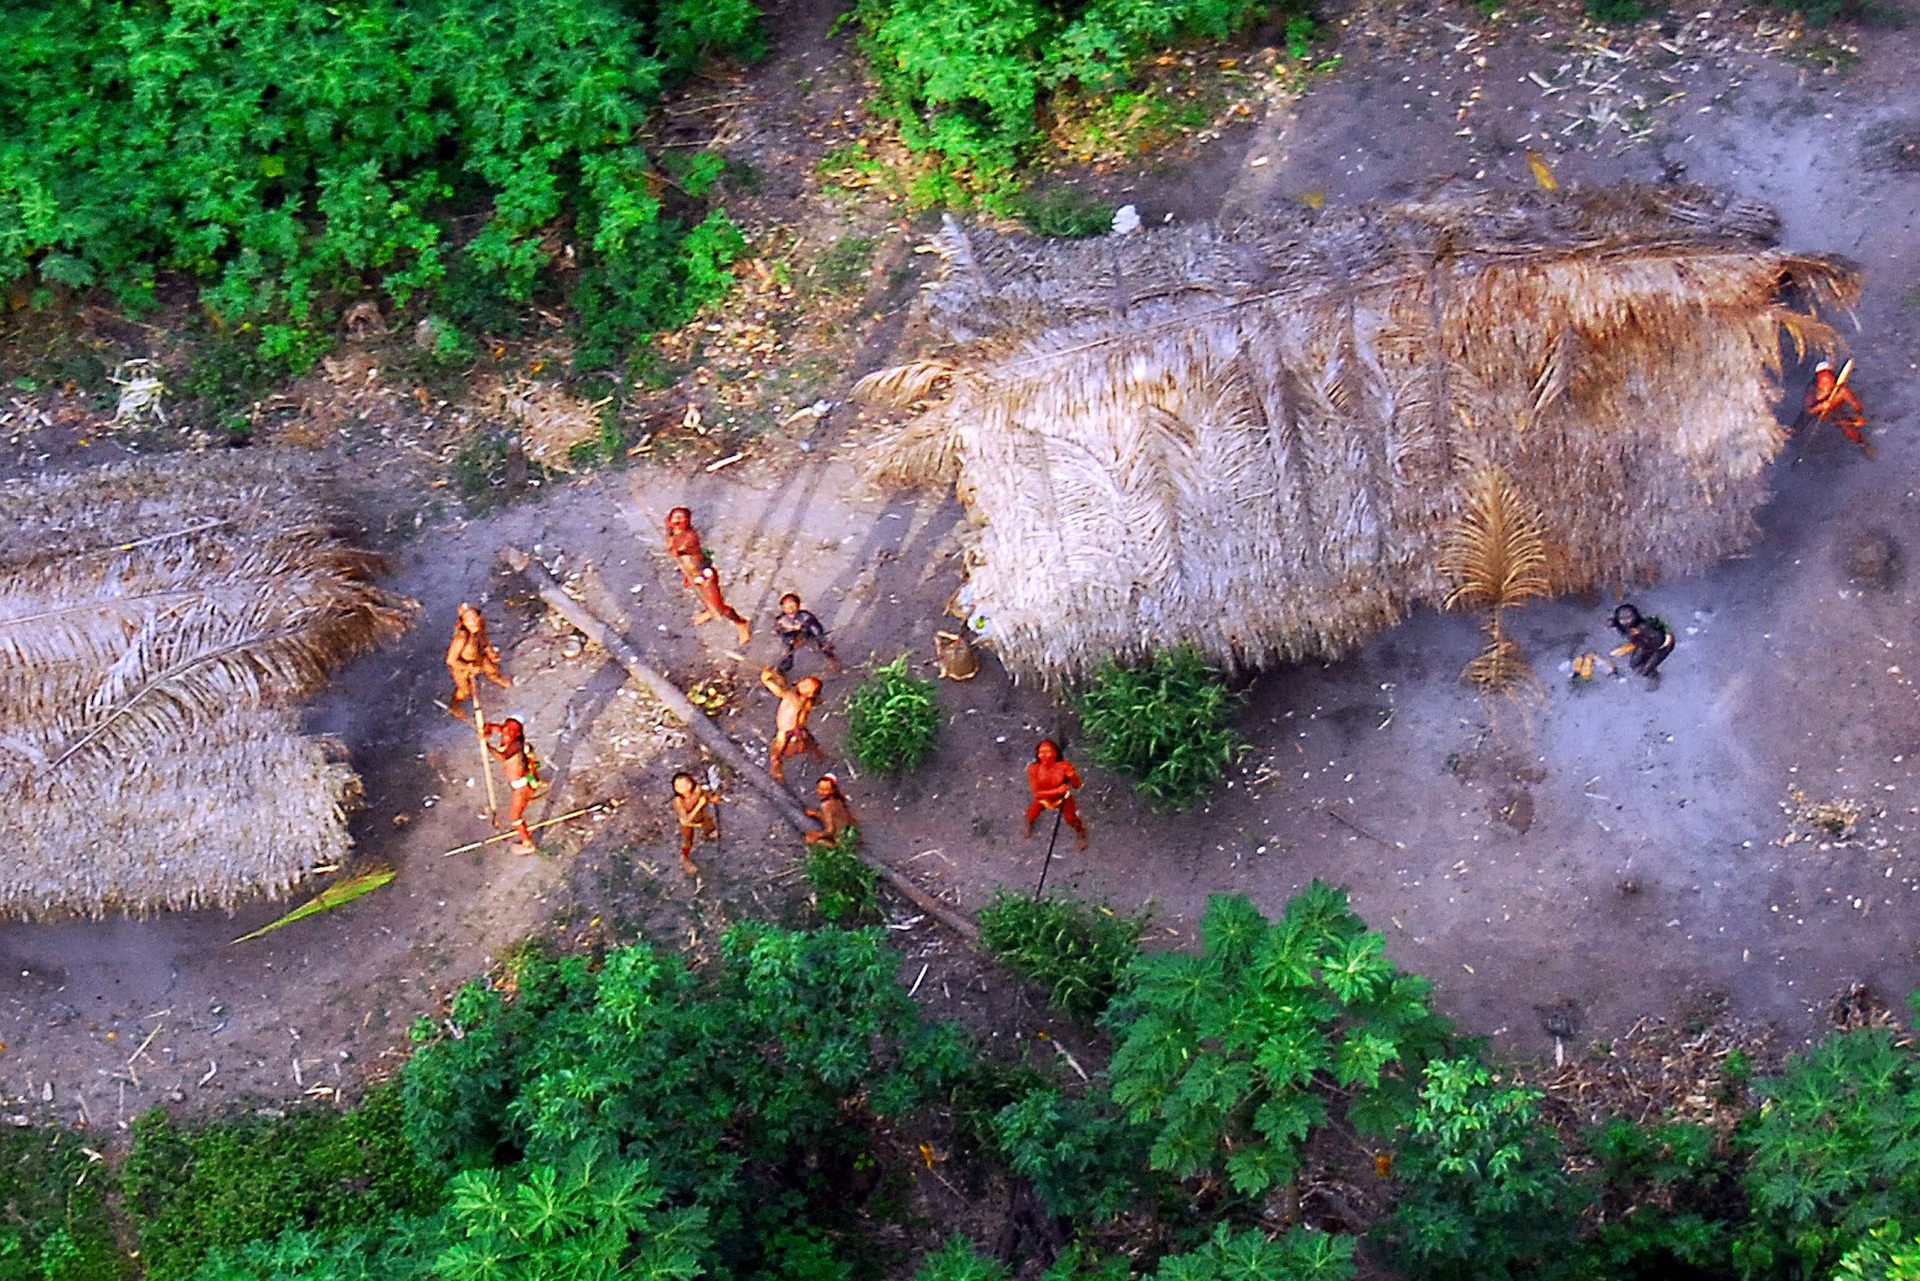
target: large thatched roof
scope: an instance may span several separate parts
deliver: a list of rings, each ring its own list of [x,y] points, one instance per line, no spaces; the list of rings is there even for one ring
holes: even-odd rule
[[[1838,340],[1813,314],[1854,300],[1858,273],[1844,261],[1775,250],[1772,211],[1696,188],[1625,188],[1601,194],[1471,193],[1448,188],[1414,201],[1080,242],[1047,242],[948,225],[936,241],[946,271],[921,300],[922,359],[864,379],[865,397],[897,405],[935,402],[873,451],[875,475],[891,483],[956,484],[974,519],[967,556],[974,597],[1004,660],[1017,672],[1049,674],[1184,639],[1237,666],[1338,653],[1447,589],[1437,554],[1470,477],[1498,465],[1544,520],[1555,592],[1697,568],[1745,543],[1764,488],[1762,469],[1785,439],[1774,417],[1783,332],[1825,350]]]
[[[341,523],[293,458],[253,453],[166,459],[0,485],[0,790],[10,797],[0,849],[0,912],[33,916],[230,903],[246,892],[282,893],[317,865],[346,854],[345,812],[358,795],[358,780],[334,746],[300,735],[292,701],[319,688],[338,664],[403,630],[416,607],[372,585],[380,558],[350,546]]]

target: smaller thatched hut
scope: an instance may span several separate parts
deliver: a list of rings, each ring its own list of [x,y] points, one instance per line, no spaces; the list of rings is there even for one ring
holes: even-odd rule
[[[0,912],[35,917],[232,903],[248,893],[279,895],[323,862],[337,862],[347,851],[346,817],[360,786],[337,746],[300,735],[294,704],[349,658],[400,633],[416,606],[374,585],[381,558],[353,547],[344,521],[320,495],[301,460],[254,452],[165,459],[0,485],[0,786],[10,798],[0,858]]]
[[[1554,592],[1696,569],[1746,543],[1765,488],[1762,469],[1785,439],[1775,416],[1783,332],[1804,349],[1838,343],[1817,312],[1852,303],[1859,274],[1845,261],[1776,250],[1773,212],[1697,188],[1624,188],[1599,194],[1477,193],[1445,187],[1420,200],[1080,242],[1046,242],[949,225],[935,240],[946,269],[920,302],[921,359],[867,377],[857,390],[871,401],[925,409],[872,452],[874,476],[887,483],[956,485],[974,520],[966,551],[973,601],[1004,661],[1018,674],[1080,671],[1103,656],[1187,641],[1232,666],[1337,654],[1449,588],[1438,555],[1470,478],[1499,467],[1542,519]]]

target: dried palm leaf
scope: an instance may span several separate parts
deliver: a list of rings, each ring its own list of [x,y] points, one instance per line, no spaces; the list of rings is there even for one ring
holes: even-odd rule
[[[950,379],[956,370],[955,365],[939,360],[919,360],[870,373],[857,381],[851,393],[854,398],[870,403],[890,407],[903,408],[928,397],[944,382]]]

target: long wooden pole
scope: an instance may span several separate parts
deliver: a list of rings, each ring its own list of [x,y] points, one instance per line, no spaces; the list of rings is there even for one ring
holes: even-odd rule
[[[480,700],[480,686],[481,674],[474,675],[473,693],[470,700],[479,747],[488,803],[488,815],[492,826],[497,830],[500,826],[496,793],[491,772],[491,753],[486,740],[485,727],[485,717]]]
[[[509,546],[502,549],[503,560],[525,578],[547,604],[587,637],[600,645],[669,709],[704,745],[766,798],[784,820],[801,833],[815,828],[793,796],[734,743],[668,679],[650,666],[624,638],[579,602],[568,596],[538,561],[519,548]],[[935,899],[901,873],[871,857],[862,856],[891,888],[970,943],[978,943],[978,925]]]
[[[529,825],[529,831],[535,831],[591,813],[617,808],[621,802],[615,798],[574,810],[562,815]],[[444,852],[442,858],[476,850],[488,845],[515,838],[518,832],[508,831],[488,838],[470,843]]]

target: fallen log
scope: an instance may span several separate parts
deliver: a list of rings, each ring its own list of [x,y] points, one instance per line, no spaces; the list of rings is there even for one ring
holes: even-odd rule
[[[509,546],[502,549],[502,557],[511,568],[522,575],[544,601],[583,634],[603,648],[684,723],[701,743],[771,803],[777,813],[799,832],[817,830],[801,806],[788,791],[730,739],[667,678],[648,664],[629,642],[584,605],[566,594],[541,563],[519,548]],[[932,897],[901,873],[867,853],[862,855],[883,881],[919,909],[971,943],[978,943],[978,925]]]

